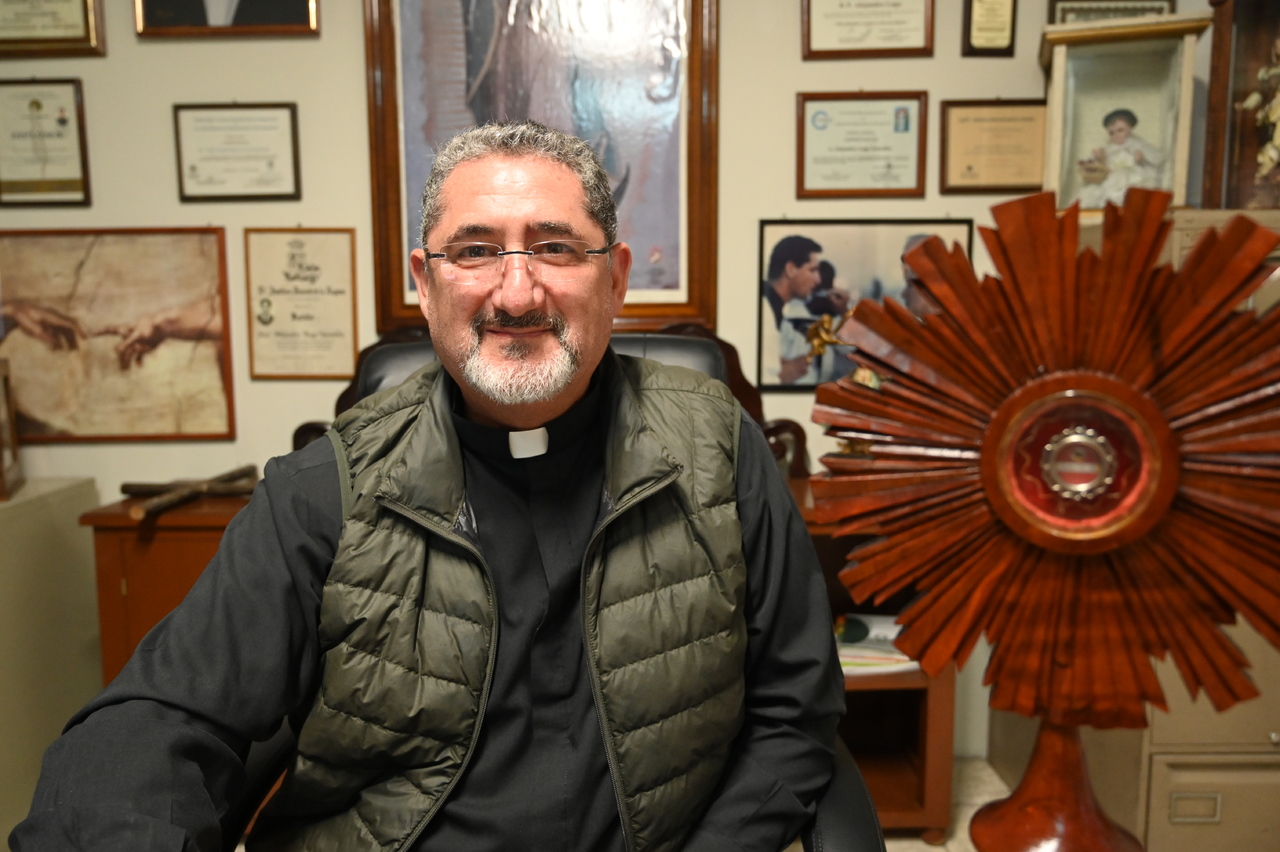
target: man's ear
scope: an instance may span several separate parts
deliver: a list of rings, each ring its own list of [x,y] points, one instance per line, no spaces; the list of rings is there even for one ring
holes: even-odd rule
[[[410,256],[410,270],[415,283],[419,301],[419,307],[425,318],[428,313],[428,272],[426,267],[427,261],[424,249],[414,249]]]
[[[620,314],[625,298],[628,286],[629,273],[633,262],[633,256],[628,244],[624,243],[619,243],[612,249],[610,265],[611,287],[614,306],[614,316]]]

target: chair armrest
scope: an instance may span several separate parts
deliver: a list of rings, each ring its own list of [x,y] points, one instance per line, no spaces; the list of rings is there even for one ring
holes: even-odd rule
[[[884,852],[885,848],[883,836],[872,800],[859,771],[843,740],[837,738],[834,773],[831,781],[819,800],[815,817],[801,834],[802,844],[805,852]]]
[[[809,474],[807,463],[807,438],[803,427],[795,421],[788,419],[775,419],[766,421],[761,425],[767,441],[776,458],[780,460],[787,459],[787,475],[791,478],[806,478]]]

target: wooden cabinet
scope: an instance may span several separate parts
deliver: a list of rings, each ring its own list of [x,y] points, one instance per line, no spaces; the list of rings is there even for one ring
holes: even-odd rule
[[[936,845],[944,843],[951,820],[955,676],[955,666],[950,666],[935,679],[920,671],[901,673],[845,676],[846,713],[838,729],[863,774],[883,829],[921,830],[924,841]],[[837,576],[857,539],[831,537],[832,526],[812,523],[807,480],[791,479],[792,491],[809,527],[825,575],[832,618],[845,612],[898,611],[909,596],[895,598],[879,611],[855,604]]]
[[[1081,731],[1092,782],[1099,801],[1110,817],[1140,838],[1151,852],[1203,852],[1207,850],[1280,850],[1280,755],[1280,654],[1246,624],[1226,629],[1252,663],[1250,674],[1262,695],[1219,714],[1202,695],[1193,702],[1171,662],[1156,665],[1170,712],[1148,709],[1149,728],[1143,730]],[[1036,721],[994,710],[991,717],[990,762],[1011,787],[1021,778],[1034,737]]]
[[[119,672],[145,634],[181,601],[216,551],[228,522],[248,502],[246,497],[204,497],[140,522],[129,517],[129,508],[139,500],[124,500],[83,514],[79,523],[93,527],[101,640],[103,683],[109,682]]]

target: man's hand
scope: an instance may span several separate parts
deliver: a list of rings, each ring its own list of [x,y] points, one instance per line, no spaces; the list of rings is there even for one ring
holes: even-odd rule
[[[44,307],[28,301],[15,301],[0,305],[0,315],[9,321],[6,326],[13,324],[47,345],[54,350],[73,350],[78,348],[79,340],[87,337],[86,332],[77,320],[51,308]]]
[[[793,383],[807,372],[808,368],[808,358],[805,356],[797,356],[799,357],[788,359],[781,359],[781,364],[779,374],[779,382],[783,384],[789,384]]]

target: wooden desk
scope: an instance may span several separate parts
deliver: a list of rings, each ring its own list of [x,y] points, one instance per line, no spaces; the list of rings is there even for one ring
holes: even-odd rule
[[[923,830],[922,839],[935,846],[944,843],[951,818],[955,668],[951,665],[935,679],[920,671],[888,674],[850,675],[845,677],[846,713],[838,728],[861,770],[884,829]],[[825,576],[833,616],[849,612],[870,610],[854,603],[838,575],[846,563],[846,554],[857,544],[857,537],[833,537],[837,524],[819,524],[813,520],[813,500],[807,479],[791,478],[788,484],[814,541]]]
[[[144,521],[133,521],[127,512],[139,499],[125,500],[82,514],[80,524],[93,527],[101,643],[103,683],[111,681],[124,665],[145,634],[181,601],[216,551],[224,531],[233,516],[248,503],[248,497],[203,497]]]

